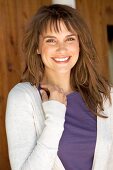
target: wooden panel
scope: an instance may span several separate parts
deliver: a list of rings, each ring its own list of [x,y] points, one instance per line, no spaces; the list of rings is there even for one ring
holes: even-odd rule
[[[49,0],[20,0],[0,0],[0,170],[10,170],[10,168],[7,151],[7,146],[5,130],[5,113],[6,101],[7,95],[10,89],[19,81],[24,61],[24,59],[21,52],[21,44],[23,33],[25,26],[25,25],[28,20],[36,11],[41,5],[45,4],[49,4],[52,2]]]
[[[0,0],[0,170],[10,170],[10,169],[7,152],[7,147],[5,131],[5,126],[4,122],[5,118],[5,111],[6,101],[7,95],[10,89],[19,81],[24,61],[21,51],[21,43],[22,37],[26,22],[27,22],[28,18],[34,14],[37,8],[44,4],[49,4],[52,2],[49,0]],[[87,0],[76,0],[77,4],[77,7],[80,11],[87,23],[89,27],[93,37],[97,50],[101,60],[102,71],[105,76],[107,77],[109,73],[108,72],[108,65],[107,40],[106,25],[109,24],[113,24],[113,1],[111,0],[93,0],[95,1]]]
[[[104,8],[105,14],[105,18],[106,26],[108,24],[109,25],[113,25],[113,0],[107,0],[107,2],[104,0],[105,2]]]
[[[97,49],[98,54],[101,62],[101,70],[103,74],[105,77],[109,77],[108,60],[108,53],[107,36],[107,22],[111,23],[112,21],[113,23],[113,1],[111,0],[93,0],[95,1],[87,0],[77,0],[77,10],[78,8],[80,12],[86,21],[90,29],[92,36],[94,40],[95,45]]]

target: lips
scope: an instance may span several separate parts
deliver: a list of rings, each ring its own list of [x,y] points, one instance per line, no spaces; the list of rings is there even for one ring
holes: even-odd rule
[[[51,58],[57,63],[67,63],[70,59],[71,56],[66,56],[64,57],[59,57]]]

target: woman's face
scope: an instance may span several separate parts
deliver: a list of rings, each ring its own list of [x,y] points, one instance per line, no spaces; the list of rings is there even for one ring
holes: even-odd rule
[[[47,31],[40,35],[39,42],[39,48],[36,53],[40,53],[42,58],[42,60],[45,66],[45,72],[49,72],[66,73],[70,73],[70,72],[72,68],[76,63],[78,59],[79,55],[79,42],[78,37],[75,31],[72,32],[68,31],[66,27],[62,21],[60,23],[60,27],[59,32],[56,32],[53,27],[52,31],[51,31],[49,26],[48,25]]]

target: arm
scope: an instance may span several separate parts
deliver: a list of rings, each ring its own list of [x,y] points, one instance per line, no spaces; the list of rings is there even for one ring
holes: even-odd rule
[[[58,147],[59,141],[63,131],[64,120],[66,107],[65,106],[65,105],[59,102],[55,101],[48,101],[43,103],[43,107],[46,117],[45,121],[45,125],[42,133],[39,138],[37,138],[34,124],[33,113],[32,115],[33,110],[30,98],[26,92],[24,90],[17,88],[18,89],[13,89],[9,94],[7,103],[6,120],[6,129],[8,142],[9,154],[12,170],[51,170],[53,166],[55,158],[57,154]]]

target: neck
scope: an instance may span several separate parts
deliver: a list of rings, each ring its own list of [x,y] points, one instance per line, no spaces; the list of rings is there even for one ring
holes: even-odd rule
[[[58,87],[63,89],[66,95],[67,94],[68,94],[72,92],[73,91],[70,84],[70,73],[62,73],[50,72],[46,72],[44,75],[44,77],[42,81],[42,83],[47,84],[57,85]]]

